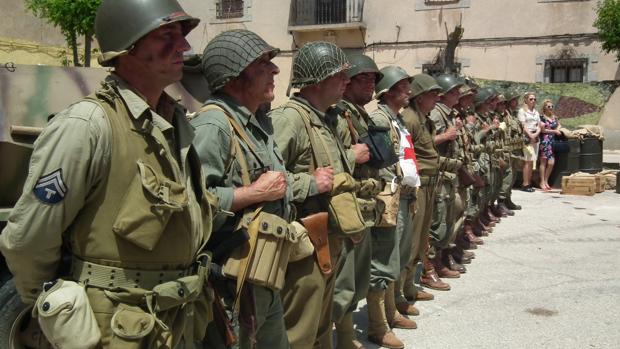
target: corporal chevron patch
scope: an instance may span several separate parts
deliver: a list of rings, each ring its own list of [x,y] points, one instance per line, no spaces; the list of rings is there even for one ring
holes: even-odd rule
[[[68,190],[64,182],[62,175],[62,169],[58,169],[48,174],[41,176],[36,183],[33,190],[33,194],[42,202],[48,204],[55,204],[61,202],[64,198]]]

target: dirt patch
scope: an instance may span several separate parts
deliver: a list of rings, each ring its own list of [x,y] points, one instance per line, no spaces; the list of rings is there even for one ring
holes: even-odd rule
[[[572,118],[587,114],[589,114],[600,110],[600,107],[582,100],[578,98],[573,97],[561,96],[557,102],[555,108],[555,113],[561,118]]]
[[[544,308],[539,307],[535,308],[525,309],[527,310],[525,311],[533,315],[547,317],[555,316],[559,314],[559,312],[557,311],[551,310]]]

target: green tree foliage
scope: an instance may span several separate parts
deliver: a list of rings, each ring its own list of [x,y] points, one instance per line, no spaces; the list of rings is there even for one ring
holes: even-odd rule
[[[608,53],[615,52],[617,61],[620,61],[620,0],[603,0],[598,2],[597,11],[597,18],[594,23],[594,26],[598,29],[598,33],[603,43],[603,49]]]
[[[38,17],[46,20],[56,27],[59,27],[73,53],[73,64],[76,66],[90,66],[91,52],[91,46],[94,29],[94,23],[96,12],[101,0],[24,0],[27,7],[30,10]],[[85,53],[81,62],[78,52],[78,37],[84,36],[84,49]]]

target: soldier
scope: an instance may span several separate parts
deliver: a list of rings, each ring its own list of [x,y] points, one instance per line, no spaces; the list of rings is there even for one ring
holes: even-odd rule
[[[504,118],[506,125],[506,129],[508,140],[508,150],[510,153],[510,164],[512,176],[508,177],[504,177],[502,184],[502,188],[500,192],[500,205],[504,205],[507,209],[514,210],[520,210],[522,206],[514,204],[511,199],[512,189],[516,180],[516,173],[522,169],[521,163],[523,144],[523,129],[518,119],[515,114],[518,108],[519,93],[512,91],[508,91],[505,96],[506,98],[506,108]]]
[[[395,285],[411,256],[412,226],[416,187],[419,183],[414,160],[414,151],[410,135],[403,122],[400,110],[408,105],[411,92],[411,78],[403,68],[395,66],[388,66],[381,69],[383,76],[375,88],[376,94],[375,98],[379,100],[378,108],[371,113],[371,119],[377,126],[390,127],[390,136],[399,155],[399,162],[382,170],[381,175],[386,183],[386,187],[382,195],[386,195],[398,203],[394,222],[386,223],[378,227],[374,227],[371,232],[372,246],[372,258],[370,272],[370,287],[367,295],[368,317],[368,339],[372,342],[384,347],[395,349],[404,348],[404,344],[389,327],[417,327],[414,321],[406,318],[399,313],[395,299]],[[418,310],[406,303],[404,311],[413,313]],[[417,295],[412,281],[409,293],[413,298]],[[406,178],[403,172],[403,168],[407,173]]]
[[[184,38],[200,21],[185,13],[177,1],[157,0],[147,2],[104,0],[96,13],[95,33],[102,52],[98,63],[114,69],[99,90],[56,115],[36,142],[24,191],[0,237],[0,247],[14,276],[19,295],[27,305],[38,299],[35,309],[45,335],[58,347],[157,348],[192,347],[204,338],[211,307],[204,289],[209,260],[201,251],[211,232],[212,206],[206,202],[217,202],[202,185],[199,159],[191,143],[194,133],[186,119],[184,109],[162,90],[182,77],[183,53],[191,48]],[[57,280],[63,242],[69,249],[68,256],[71,261],[71,272]],[[71,312],[65,311],[66,302],[70,302]]]
[[[507,102],[504,95],[501,93],[498,97],[498,102],[495,109],[495,112],[500,123],[499,132],[502,146],[501,151],[501,156],[504,166],[501,170],[498,185],[497,204],[495,207],[497,212],[504,216],[514,216],[514,212],[508,208],[505,204],[506,199],[510,190],[509,186],[513,181],[513,173],[511,163],[512,148],[510,144],[511,143],[510,124],[510,115],[507,111]]]
[[[424,74],[417,74],[411,83],[412,93],[409,106],[402,113],[405,124],[411,134],[416,155],[421,182],[416,201],[416,216],[413,222],[412,254],[407,269],[407,276],[403,281],[406,287],[413,280],[414,266],[418,261],[422,261],[424,270],[420,283],[424,286],[433,289],[446,291],[450,289],[450,285],[442,281],[437,274],[427,255],[429,251],[429,233],[432,220],[436,189],[438,185],[439,165],[439,157],[434,140],[435,132],[434,123],[428,117],[437,102],[439,93],[442,89],[430,75]]]
[[[371,262],[371,240],[368,234],[370,227],[358,236],[344,240],[344,262],[335,282],[334,301],[332,317],[337,331],[337,348],[342,349],[362,347],[361,343],[355,339],[353,324],[353,312],[357,307],[357,302],[366,296],[368,289],[370,275],[369,271]],[[363,106],[372,100],[375,84],[382,76],[374,61],[368,56],[358,54],[347,56],[352,67],[345,72],[350,80],[344,93],[343,98],[336,106],[343,110],[338,121],[338,134],[347,150],[354,144],[362,143],[369,132],[368,124],[373,124]],[[368,228],[376,223],[375,197],[383,188],[379,176],[379,170],[375,167],[364,164],[356,166],[353,175],[357,182],[360,189],[356,194],[367,210],[363,212]]]
[[[493,189],[496,184],[496,180],[494,167],[497,166],[494,155],[495,147],[495,133],[498,127],[497,123],[493,121],[490,113],[492,100],[495,98],[494,91],[482,88],[476,95],[475,100],[475,117],[474,136],[476,144],[484,147],[480,154],[478,160],[482,177],[484,178],[485,186],[479,189],[477,193],[480,226],[483,230],[482,235],[488,235],[484,232],[491,232],[490,228],[500,221],[489,209]]]
[[[434,138],[440,157],[440,181],[438,190],[436,195],[433,220],[431,227],[432,244],[435,249],[435,256],[432,260],[433,265],[439,277],[456,278],[466,271],[465,267],[455,261],[450,252],[452,244],[455,240],[457,230],[456,223],[455,207],[458,184],[457,172],[463,164],[462,160],[457,158],[460,150],[457,138],[462,126],[460,119],[455,119],[458,112],[454,107],[458,102],[460,94],[459,89],[462,84],[455,76],[444,74],[436,78],[437,83],[442,89],[439,101],[431,112],[429,117],[434,123],[436,134]]]
[[[369,160],[368,146],[356,143],[347,151],[337,135],[337,115],[332,112],[331,106],[341,100],[349,80],[345,72],[349,67],[349,63],[343,51],[335,45],[325,42],[311,42],[301,47],[293,60],[291,86],[301,89],[289,101],[271,112],[275,141],[282,153],[285,167],[292,178],[291,184],[298,217],[303,219],[320,212],[325,212],[334,188],[335,178],[352,174],[356,163],[364,163]],[[311,256],[289,264],[282,296],[285,320],[289,340],[293,348],[310,348],[316,345],[325,348],[332,348],[332,306],[335,277],[339,268],[343,243],[341,234],[337,234],[334,220],[330,219],[327,249],[322,242],[315,242],[317,261]]]
[[[291,206],[292,193],[288,189],[285,169],[278,148],[274,144],[272,132],[266,115],[257,112],[262,104],[271,102],[274,98],[274,76],[279,73],[279,68],[270,60],[278,54],[279,50],[269,45],[259,36],[249,30],[231,30],[219,34],[208,43],[202,57],[202,70],[213,94],[200,111],[191,121],[196,130],[195,145],[200,158],[207,185],[218,196],[222,209],[235,213],[235,217],[230,217],[219,230],[214,233],[213,241],[223,241],[239,233],[238,228],[244,219],[259,220],[264,226],[253,243],[257,246],[267,239],[267,235],[276,236],[278,227],[287,227],[292,217]],[[276,273],[280,265],[279,259],[259,272],[267,275],[244,275],[240,267],[219,291],[220,295],[226,295],[230,289],[240,292],[239,335],[241,348],[252,348],[251,338],[255,338],[255,346],[262,348],[289,348],[283,317],[283,309],[277,285],[257,282],[271,273]],[[213,261],[226,265],[238,262],[238,254],[234,251],[222,253],[225,241],[210,247],[215,252]],[[261,259],[272,260],[267,256],[283,252],[285,244],[277,243],[266,246],[261,252]],[[231,310],[237,295],[233,292],[226,297]],[[240,279],[247,282],[247,286],[236,289]],[[249,244],[242,243],[237,249],[246,249]],[[254,213],[260,206],[260,214]],[[280,240],[287,240],[285,235]]]
[[[459,101],[456,107],[459,112],[459,117],[465,126],[461,130],[458,140],[462,150],[462,158],[468,172],[475,181],[477,177],[480,181],[478,174],[480,170],[477,160],[481,151],[482,146],[475,144],[473,130],[473,123],[475,119],[473,108],[475,95],[477,90],[469,86],[466,79],[465,84],[461,86]],[[469,249],[476,248],[476,244],[483,244],[483,240],[476,236],[474,231],[478,218],[477,197],[473,194],[478,190],[470,186],[465,186],[459,183],[459,195],[461,199],[464,219],[462,234],[457,241],[457,246],[463,249]],[[466,263],[475,256],[472,252],[463,251],[463,256],[454,256],[461,263]]]

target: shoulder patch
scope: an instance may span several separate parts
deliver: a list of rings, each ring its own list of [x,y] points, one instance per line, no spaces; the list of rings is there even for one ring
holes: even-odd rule
[[[36,183],[33,190],[33,194],[42,202],[48,204],[55,204],[61,202],[64,198],[68,190],[64,182],[62,175],[62,169],[58,169],[50,173],[42,176],[41,176]]]

